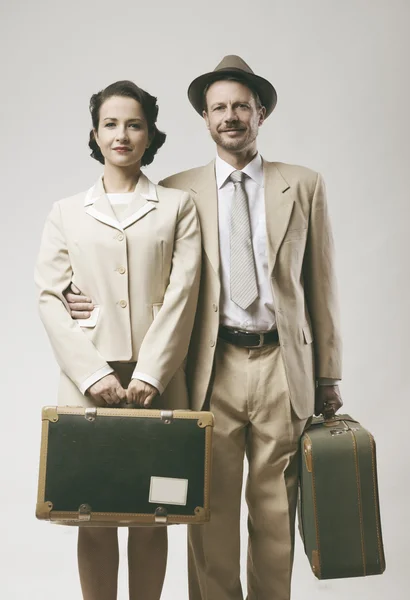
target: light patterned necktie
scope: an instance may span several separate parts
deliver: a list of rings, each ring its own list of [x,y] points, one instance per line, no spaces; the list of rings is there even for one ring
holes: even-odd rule
[[[230,233],[230,292],[231,300],[245,311],[258,297],[258,291],[253,250],[250,224],[248,200],[244,185],[245,174],[237,170],[232,173],[230,178],[234,185],[234,195],[231,212]]]

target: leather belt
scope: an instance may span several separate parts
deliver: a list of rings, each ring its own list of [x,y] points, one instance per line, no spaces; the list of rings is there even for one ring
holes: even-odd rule
[[[277,329],[272,330],[262,333],[239,330],[220,325],[219,328],[218,336],[225,341],[234,345],[244,347],[256,348],[279,343],[279,337]]]

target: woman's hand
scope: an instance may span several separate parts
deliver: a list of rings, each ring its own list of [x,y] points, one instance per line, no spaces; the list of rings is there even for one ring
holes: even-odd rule
[[[138,379],[132,379],[127,389],[126,396],[127,394],[127,403],[136,405],[140,407],[149,408],[155,396],[157,395],[158,391],[155,387],[149,384]]]
[[[121,385],[119,380],[116,374],[108,374],[90,387],[87,392],[99,406],[119,404],[127,398],[127,392]]]

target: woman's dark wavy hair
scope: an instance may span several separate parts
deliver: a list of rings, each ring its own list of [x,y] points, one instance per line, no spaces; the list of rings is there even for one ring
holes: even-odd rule
[[[103,103],[111,97],[116,96],[129,97],[134,99],[141,104],[148,126],[149,135],[151,142],[149,147],[145,152],[141,160],[141,165],[144,166],[151,164],[158,150],[165,143],[166,135],[157,128],[156,123],[159,109],[157,103],[157,98],[151,95],[131,81],[123,80],[114,83],[97,93],[92,95],[90,102],[90,111],[92,119],[93,128],[90,132],[89,141],[89,146],[91,150],[91,156],[104,165],[105,160],[95,139],[94,130],[98,130],[100,113],[100,109]]]

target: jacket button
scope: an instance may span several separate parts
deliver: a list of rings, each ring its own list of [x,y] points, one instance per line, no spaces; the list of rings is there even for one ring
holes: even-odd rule
[[[214,302],[212,306],[214,311],[216,312],[218,311],[218,307]]]
[[[124,267],[120,267],[119,266],[118,271],[120,274],[124,274],[126,273],[126,269]]]
[[[127,307],[127,301],[123,300],[122,299],[119,303],[119,305],[123,308]]]
[[[210,346],[213,347],[215,346],[215,341],[213,340],[210,341]]]
[[[117,237],[118,241],[122,241],[124,240],[124,236],[123,234],[119,234]]]

